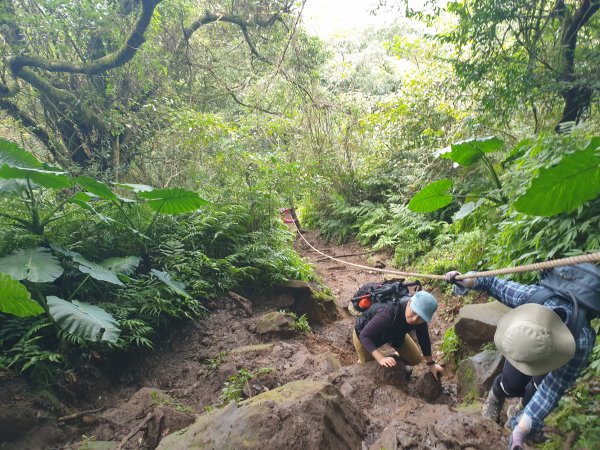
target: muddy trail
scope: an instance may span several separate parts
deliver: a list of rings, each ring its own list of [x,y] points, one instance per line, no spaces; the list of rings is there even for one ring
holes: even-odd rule
[[[249,300],[233,295],[211,305],[212,312],[207,318],[185,325],[158,344],[155,351],[123,363],[125,367],[117,377],[94,376],[78,382],[79,390],[73,387],[68,405],[31,391],[20,379],[1,380],[0,399],[0,449],[138,449],[169,448],[356,449],[506,449],[506,431],[480,418],[478,411],[462,408],[453,373],[447,369],[440,387],[430,379],[425,365],[415,366],[409,374],[401,363],[391,369],[380,368],[375,362],[359,365],[350,337],[354,319],[347,311],[348,300],[361,284],[382,279],[381,273],[353,268],[324,258],[298,239],[297,250],[314,264],[323,284],[329,287],[335,298],[334,310],[311,322],[312,332],[308,334],[281,327],[273,332],[263,332],[265,315],[271,314],[277,326],[281,325],[277,311],[294,308],[293,291],[283,291]],[[338,256],[358,264],[386,266],[386,254],[360,254],[365,250],[354,244],[338,245],[324,243],[314,232],[306,232],[307,239],[325,253]],[[441,360],[439,349],[445,330],[451,325],[459,307],[453,297],[434,292],[441,302],[430,328],[434,359]]]

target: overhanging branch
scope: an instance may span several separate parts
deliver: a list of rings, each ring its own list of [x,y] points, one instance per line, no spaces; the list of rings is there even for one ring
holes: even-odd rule
[[[157,5],[162,0],[141,0],[142,5],[141,10],[133,29],[130,35],[126,41],[117,51],[91,61],[83,63],[78,63],[67,61],[50,59],[33,55],[20,55],[12,57],[10,61],[10,65],[14,74],[18,76],[22,68],[27,67],[36,67],[51,72],[76,73],[92,75],[102,73],[121,66],[133,58],[145,40],[144,35]]]
[[[233,24],[239,26],[252,54],[256,57],[263,59],[259,54],[256,48],[252,42],[248,33],[248,27],[256,27],[263,28],[273,26],[277,21],[284,23],[281,14],[289,11],[287,5],[282,11],[271,14],[266,17],[260,17],[256,16],[248,19],[242,17],[238,15],[222,13],[217,13],[205,12],[203,16],[193,22],[183,30],[184,38],[177,46],[176,53],[178,53],[184,44],[186,44],[194,33],[203,26],[217,22],[224,22]]]

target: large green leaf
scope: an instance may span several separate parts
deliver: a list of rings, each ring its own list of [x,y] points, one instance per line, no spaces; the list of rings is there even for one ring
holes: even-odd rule
[[[64,172],[60,172],[33,168],[14,167],[4,164],[0,169],[0,178],[11,179],[29,179],[36,184],[47,188],[60,189],[71,187],[73,183],[70,179]]]
[[[453,144],[451,146],[452,151],[441,156],[450,158],[455,162],[463,166],[469,166],[480,160],[484,153],[494,152],[503,146],[503,141],[496,137],[488,137],[468,140]]]
[[[178,294],[191,299],[191,296],[186,292],[184,284],[176,280],[174,280],[168,272],[159,271],[155,269],[151,269],[152,274],[153,274],[175,292]]]
[[[20,147],[15,143],[2,138],[0,138],[0,166],[6,164],[10,166],[15,166],[33,168],[42,168],[42,163],[36,159],[33,155]]]
[[[116,285],[125,286],[119,279],[116,273],[100,264],[92,262],[86,259],[82,256],[78,254],[74,254],[72,257],[74,261],[79,263],[79,270],[84,273],[89,274],[93,278],[97,280],[102,281],[108,282]]]
[[[596,198],[600,193],[600,158],[597,153],[600,148],[600,137],[594,137],[586,149],[564,156],[560,162],[553,167],[540,170],[538,177],[533,180],[530,187],[514,204],[516,210],[526,214],[542,216],[549,216],[572,211],[586,201]]]
[[[20,317],[25,317],[34,316],[43,313],[44,309],[38,303],[31,299],[30,295],[26,288],[22,284],[6,274],[0,272],[0,312],[14,315]]]
[[[208,204],[209,202],[199,197],[197,193],[178,188],[172,189],[157,189],[149,191],[138,192],[138,196],[147,200],[150,207],[156,211],[166,214],[180,214],[196,210],[200,207]]]
[[[103,221],[107,223],[115,222],[115,220],[98,212],[97,210],[88,203],[94,197],[84,192],[79,192],[73,196],[69,200],[69,202],[78,206],[94,214]]]
[[[57,258],[52,255],[48,249],[40,247],[37,248],[20,250],[6,257],[0,258],[0,272],[8,274],[16,280],[27,280],[33,282],[51,282],[62,275],[64,270],[60,264]]]
[[[85,176],[80,176],[75,179],[77,184],[86,190],[96,195],[101,198],[109,200],[117,200],[117,195],[105,184],[93,178]]]
[[[441,179],[430,184],[417,193],[409,202],[408,206],[412,211],[424,213],[435,211],[449,204],[453,199],[453,195],[446,193],[453,185],[453,181],[449,179]]]
[[[101,262],[100,265],[108,269],[109,270],[120,274],[129,275],[135,272],[140,262],[140,258],[133,256],[129,256],[127,257],[117,257],[109,258]]]
[[[95,342],[100,341],[106,341],[115,343],[118,339],[121,332],[114,317],[103,309],[97,306],[75,300],[70,302],[55,296],[48,296],[47,301],[50,314],[59,327],[71,334],[87,340]]]

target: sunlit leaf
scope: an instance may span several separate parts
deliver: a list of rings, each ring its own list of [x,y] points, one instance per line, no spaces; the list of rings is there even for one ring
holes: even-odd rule
[[[453,185],[453,181],[449,179],[444,179],[433,182],[424,188],[411,199],[408,205],[409,209],[415,212],[419,212],[423,213],[435,211],[449,204],[453,199],[453,195],[446,193]]]
[[[52,255],[48,249],[41,247],[36,248],[20,250],[8,256],[0,258],[0,272],[7,274],[17,280],[27,280],[33,282],[51,282],[61,276],[64,270],[56,257]]]
[[[146,192],[139,192],[138,196],[147,200],[150,207],[156,211],[166,214],[179,214],[193,211],[205,205],[209,204],[209,202],[199,197],[197,193],[179,188],[172,189],[157,189]]]
[[[2,138],[0,138],[0,166],[6,164],[10,166],[15,166],[31,168],[42,168],[42,163],[36,159],[33,155],[20,147],[15,143]]]
[[[129,256],[125,257],[117,257],[109,258],[101,262],[100,265],[116,273],[121,274],[129,275],[135,272],[140,262],[140,258],[133,256]]]
[[[102,341],[117,342],[121,331],[118,326],[119,325],[113,316],[100,307],[75,300],[70,302],[55,296],[47,296],[47,302],[50,314],[59,327],[69,333],[84,339],[94,342]]]
[[[516,210],[526,214],[542,216],[550,216],[565,212],[571,212],[586,201],[596,198],[600,193],[600,157],[597,153],[600,146],[600,137],[595,137],[585,149],[565,156],[559,163],[552,167],[540,170],[539,176],[532,180],[531,186],[527,190],[514,204]]]
[[[485,199],[480,199],[476,202],[468,202],[463,204],[459,210],[453,216],[453,221],[457,221],[463,219],[469,215],[485,202]]]
[[[502,147],[503,141],[496,137],[486,137],[484,138],[472,139],[456,143],[451,145],[452,151],[448,155],[455,162],[463,166],[469,166],[480,160],[484,153],[494,152]]]
[[[22,284],[6,274],[0,272],[0,312],[14,315],[20,317],[25,317],[34,316],[43,313],[45,309],[31,298],[30,294]]]
[[[146,192],[153,191],[154,187],[146,185],[141,184],[123,183],[116,183],[113,185],[126,189],[130,190],[134,192]]]
[[[6,164],[0,167],[0,178],[9,179],[29,179],[36,184],[47,188],[60,189],[71,187],[73,183],[67,175],[63,172],[52,171],[33,168],[13,167]]]

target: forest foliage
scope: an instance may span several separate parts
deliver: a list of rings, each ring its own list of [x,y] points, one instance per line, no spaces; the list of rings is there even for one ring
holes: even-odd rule
[[[232,3],[165,0],[74,2],[65,0],[9,1],[0,4],[0,220],[0,367],[24,374],[37,383],[65,386],[140,348],[152,349],[158,336],[178,322],[206,314],[205,305],[233,289],[247,294],[290,279],[314,279],[312,269],[292,250],[292,236],[277,217],[278,207],[296,206],[303,226],[317,228],[325,238],[342,242],[354,237],[362,245],[390,251],[396,267],[439,274],[451,269],[468,270],[502,268],[600,250],[600,128],[597,66],[600,61],[600,3],[587,1],[429,1],[426,12],[403,8],[395,24],[325,40],[307,34],[302,27],[302,3],[248,0]],[[581,447],[597,447],[598,423],[585,420],[600,400],[588,381],[567,398],[555,421],[564,430],[578,430]],[[584,380],[600,376],[598,344]],[[536,274],[517,275],[516,280],[532,282]]]

